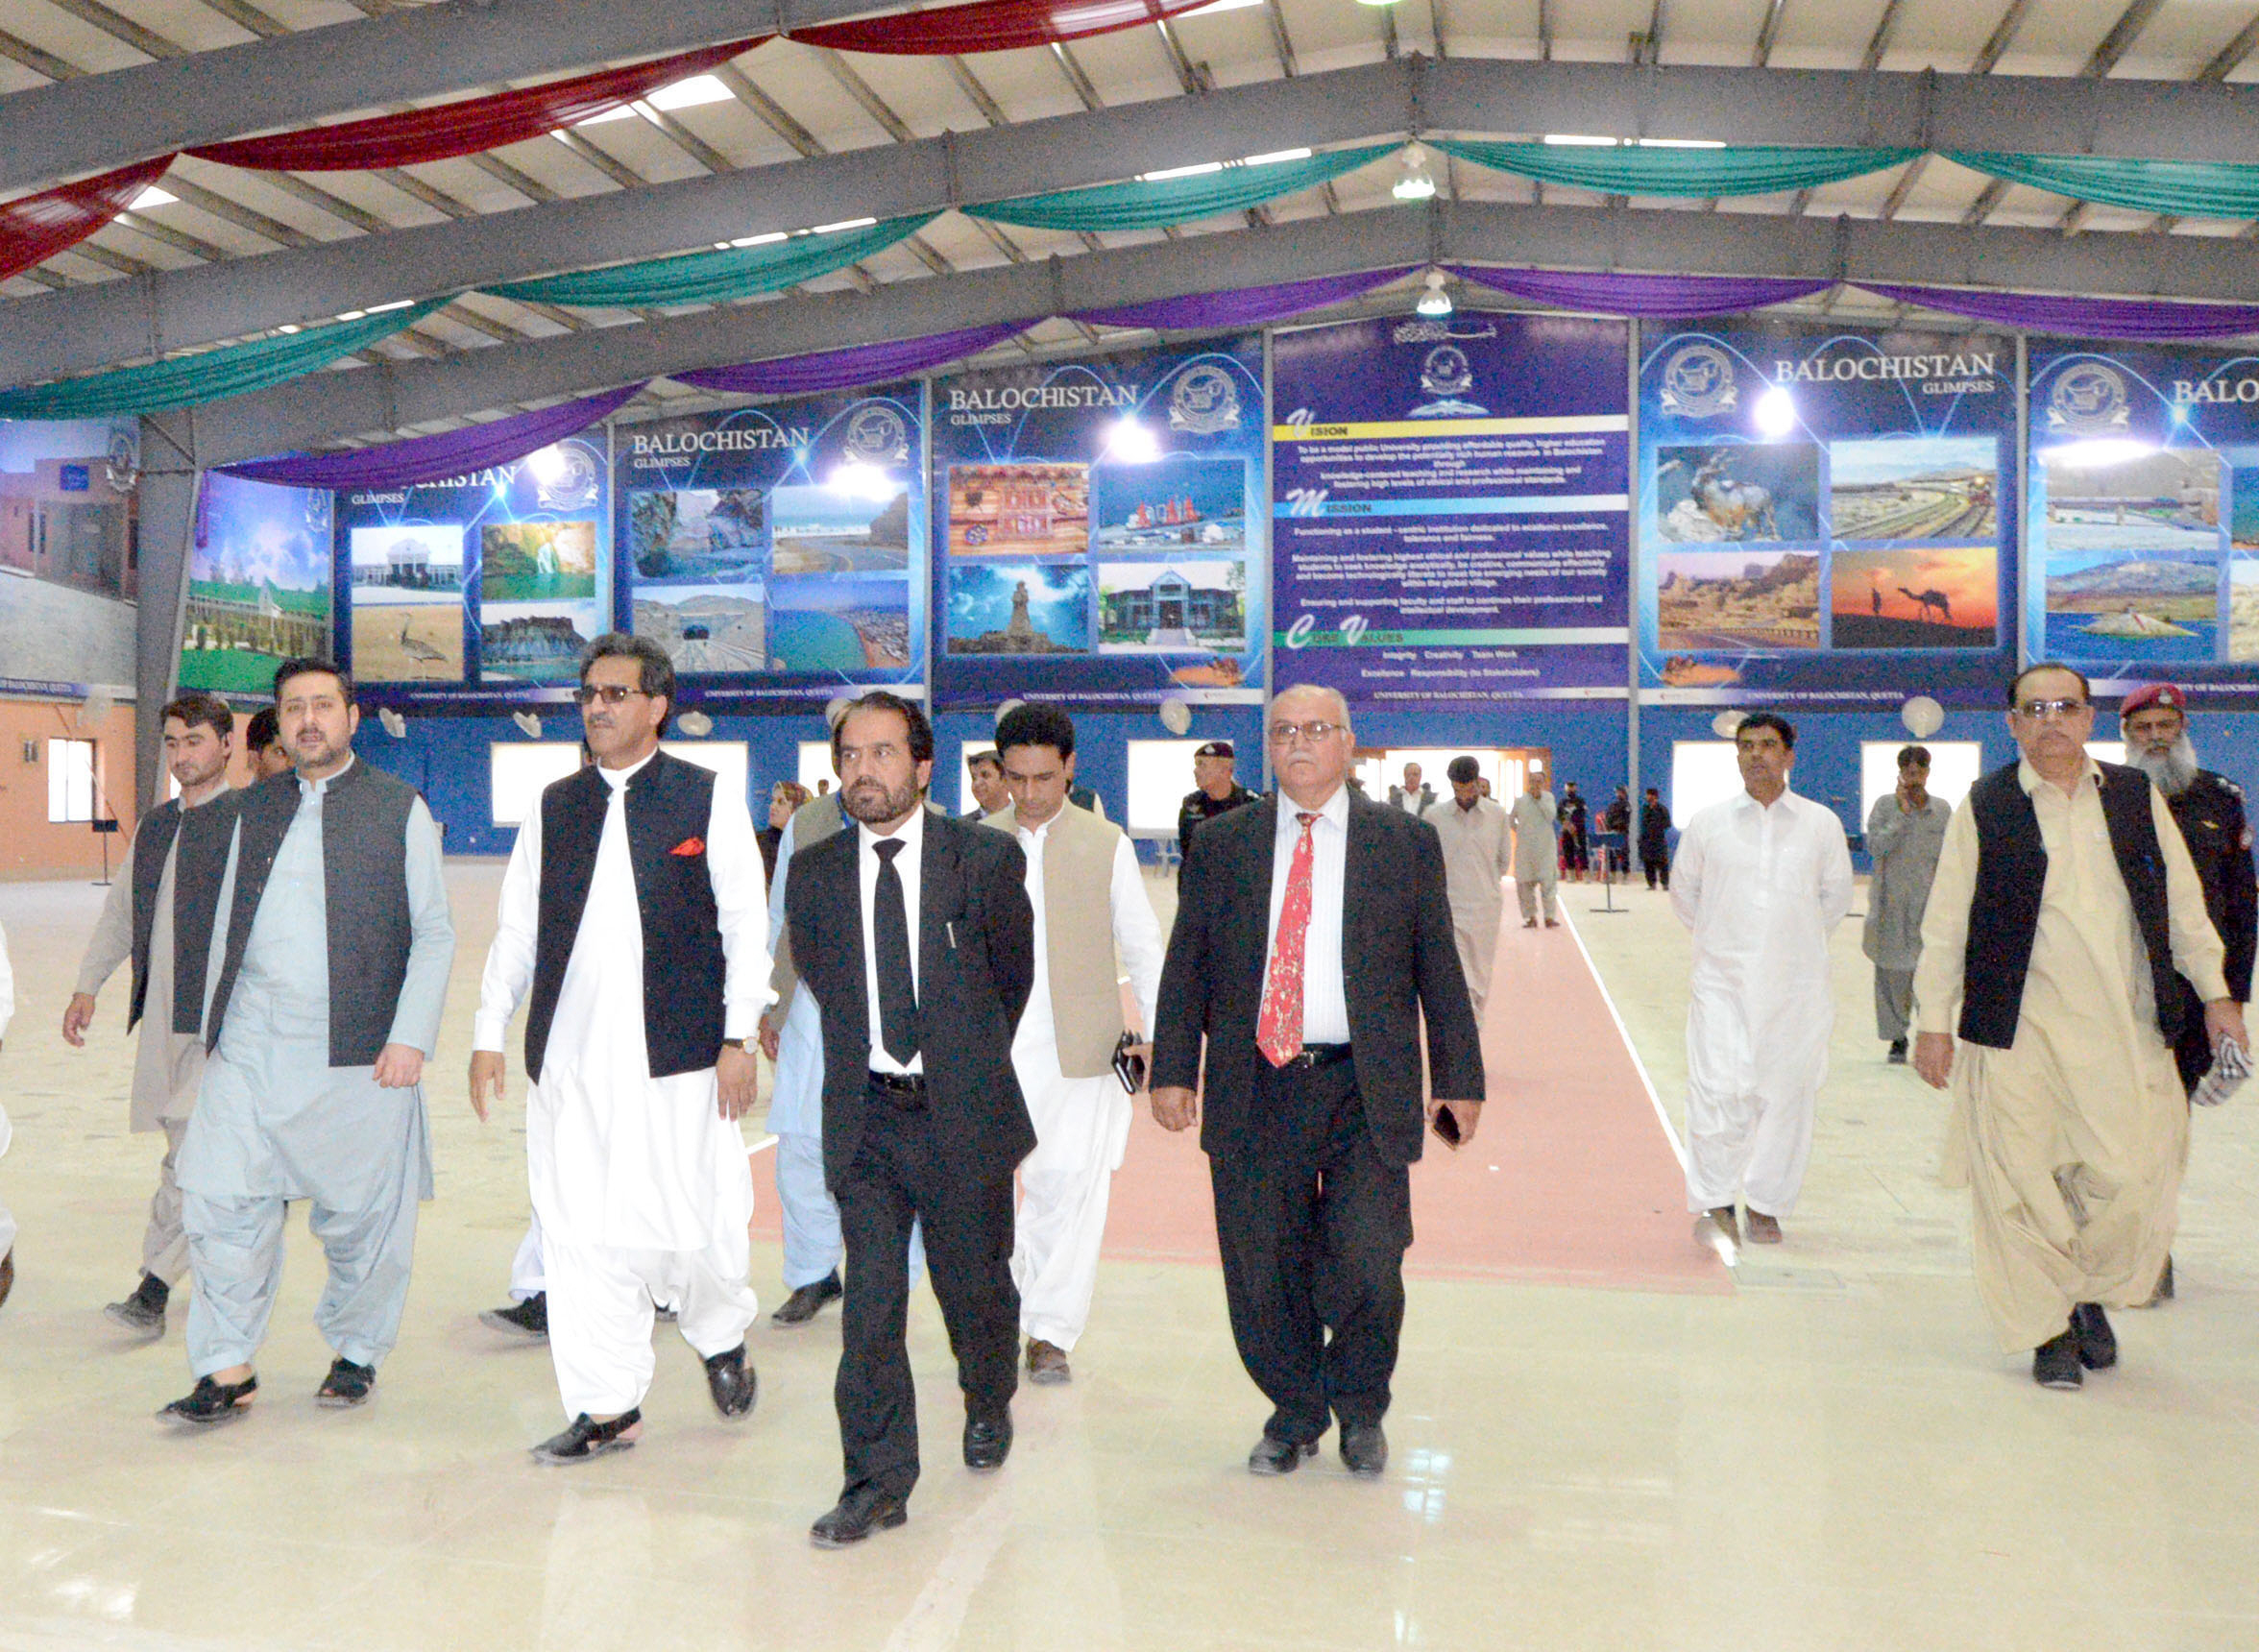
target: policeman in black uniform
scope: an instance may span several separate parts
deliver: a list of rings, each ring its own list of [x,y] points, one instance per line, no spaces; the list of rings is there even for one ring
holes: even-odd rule
[[[2221,775],[2198,767],[2187,727],[2185,692],[2174,685],[2156,682],[2128,693],[2120,709],[2128,763],[2144,767],[2164,791],[2203,887],[2207,912],[2225,948],[2225,974],[2232,996],[2241,1004],[2250,1001],[2255,951],[2259,951],[2259,879],[2252,861],[2253,833],[2247,821],[2243,790]],[[2212,1066],[2213,1051],[2200,1027],[2179,1038],[2174,1054],[2184,1087],[2192,1092]],[[2170,1258],[2157,1294],[2161,1300],[2174,1295]],[[2196,991],[2184,979],[2178,984],[2185,1000],[2196,1003]]]
[[[1202,822],[1253,800],[1253,794],[1236,783],[1234,776],[1235,753],[1229,741],[1213,741],[1201,745],[1194,755],[1194,767],[1198,788],[1181,800],[1178,832],[1180,855],[1188,852],[1194,830]]]

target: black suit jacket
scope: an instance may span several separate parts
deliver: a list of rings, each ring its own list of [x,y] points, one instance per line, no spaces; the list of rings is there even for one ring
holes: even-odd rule
[[[1424,1124],[1421,1033],[1423,1011],[1434,1095],[1479,1102],[1486,1092],[1478,1034],[1453,937],[1440,840],[1430,823],[1349,793],[1342,965],[1357,1082],[1373,1142],[1388,1162],[1408,1163],[1421,1157]],[[1265,1058],[1255,1047],[1269,934],[1269,905],[1279,801],[1270,795],[1202,825],[1179,874],[1178,906],[1158,997],[1153,1083],[1191,1087],[1201,1079],[1203,1037],[1206,1051],[1202,1147],[1215,1157],[1249,1152],[1254,1144],[1255,1078]]]
[[[1014,837],[927,811],[925,815],[916,936],[920,1039],[935,1142],[955,1173],[970,1176],[1008,1174],[1036,1142],[1010,1058],[1011,1041],[1031,993],[1034,969],[1032,911],[1025,890],[1025,857]],[[819,1008],[825,1053],[823,1135],[826,1182],[838,1194],[862,1137],[872,1031],[868,1014],[859,876],[860,828],[851,826],[795,854],[788,882],[787,913],[794,963]]]

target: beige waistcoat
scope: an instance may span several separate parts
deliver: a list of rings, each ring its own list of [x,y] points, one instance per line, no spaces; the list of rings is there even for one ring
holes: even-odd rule
[[[1068,804],[1050,824],[1045,838],[1043,878],[1046,957],[1038,960],[1050,989],[1055,1038],[1062,1078],[1096,1078],[1110,1072],[1114,1050],[1124,1031],[1111,904],[1111,875],[1121,829],[1090,813]],[[984,819],[984,825],[1016,835],[1016,809],[1009,807]]]

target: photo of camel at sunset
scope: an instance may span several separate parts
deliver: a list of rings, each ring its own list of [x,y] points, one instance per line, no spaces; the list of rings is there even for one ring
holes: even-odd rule
[[[1834,649],[1993,648],[1998,644],[1999,553],[1995,545],[1865,550],[1836,550],[1830,559],[1831,643]]]

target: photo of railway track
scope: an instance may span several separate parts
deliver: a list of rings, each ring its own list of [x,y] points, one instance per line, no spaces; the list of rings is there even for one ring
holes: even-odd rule
[[[1838,441],[1829,448],[1831,526],[1838,541],[1896,541],[1943,538],[1977,540],[1998,532],[1998,446],[1992,437],[1916,437]]]

